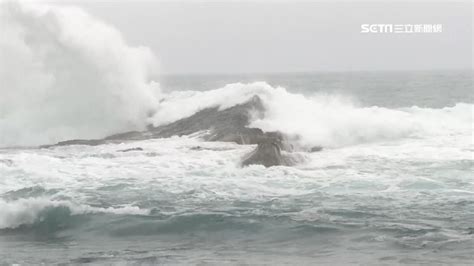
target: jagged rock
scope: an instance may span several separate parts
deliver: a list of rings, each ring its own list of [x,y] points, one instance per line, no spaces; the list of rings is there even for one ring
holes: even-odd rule
[[[261,130],[256,128],[247,128],[250,118],[250,112],[259,115],[263,115],[264,109],[259,96],[254,96],[248,102],[222,110],[217,107],[204,109],[187,118],[185,118],[169,124],[157,127],[151,128],[150,131],[153,137],[166,137],[188,135],[198,132],[209,130],[209,133],[202,137],[208,141],[220,141],[235,142],[239,144],[257,144],[265,133]]]
[[[257,164],[267,167],[279,165],[283,165],[284,163],[281,155],[281,151],[280,147],[276,143],[269,141],[261,141],[257,146],[255,150],[245,156],[242,162],[242,165],[245,166]]]
[[[170,137],[176,135],[187,135],[201,131],[209,130],[209,133],[203,136],[203,139],[210,141],[221,141],[234,142],[240,144],[258,144],[257,148],[243,159],[242,164],[244,166],[252,164],[260,164],[268,167],[278,165],[292,165],[297,160],[287,160],[281,153],[281,149],[291,151],[292,147],[286,140],[285,136],[279,132],[264,132],[260,129],[256,128],[248,128],[251,118],[250,114],[264,116],[264,108],[260,98],[254,95],[248,102],[221,111],[217,107],[205,109],[189,117],[167,125],[157,127],[150,130],[154,137]]]
[[[254,96],[249,101],[220,111],[219,107],[207,108],[200,111],[189,117],[168,124],[155,127],[149,126],[147,131],[140,132],[134,131],[113,135],[101,140],[73,140],[61,142],[55,145],[98,145],[106,143],[114,143],[132,140],[139,140],[157,138],[166,138],[174,136],[179,136],[195,134],[199,132],[203,132],[202,138],[207,141],[219,141],[234,142],[240,144],[257,144],[256,149],[246,156],[241,163],[244,166],[255,164],[260,164],[267,167],[279,165],[293,165],[302,160],[296,156],[292,156],[293,146],[288,140],[289,138],[280,132],[264,132],[260,129],[247,127],[249,124],[252,116],[263,117],[265,110],[261,100],[258,96]],[[312,147],[311,152],[320,150],[319,147]],[[129,151],[137,149],[129,149],[121,151]],[[197,150],[201,148],[194,148]]]

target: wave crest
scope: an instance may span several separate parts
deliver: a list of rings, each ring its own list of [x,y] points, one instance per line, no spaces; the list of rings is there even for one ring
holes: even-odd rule
[[[42,198],[27,198],[13,201],[5,201],[0,199],[0,229],[12,229],[24,225],[31,225],[37,223],[42,222],[46,219],[59,219],[72,215],[76,215],[96,213],[105,213],[123,215],[145,215],[150,214],[148,210],[141,209],[135,206],[111,207],[106,208],[94,207],[87,205],[81,205],[66,201],[59,201]]]
[[[203,109],[218,106],[223,109],[245,102],[255,95],[259,96],[265,108],[265,117],[255,116],[249,127],[258,127],[265,131],[280,131],[290,136],[294,136],[302,146],[311,146],[337,147],[380,141],[394,140],[413,137],[446,136],[452,135],[465,136],[471,136],[473,104],[460,103],[452,107],[447,107],[439,109],[414,107],[393,109],[374,106],[368,107],[360,106],[352,99],[337,94],[315,94],[309,97],[301,94],[290,93],[283,87],[273,87],[264,82],[257,82],[249,84],[236,83],[214,90],[199,92],[191,91],[170,93],[161,103],[153,119],[155,125],[161,125],[187,117]]]

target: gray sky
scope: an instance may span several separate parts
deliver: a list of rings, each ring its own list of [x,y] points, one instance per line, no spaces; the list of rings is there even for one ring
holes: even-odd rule
[[[470,69],[472,64],[472,2],[416,2],[385,1],[376,3],[364,2],[261,2],[211,2],[183,1],[179,2],[147,1],[68,1],[82,7],[94,15],[117,27],[131,44],[148,46],[156,53],[164,73],[229,73],[313,71],[463,69]],[[443,24],[443,32],[434,34],[360,34],[360,25],[365,23],[416,24]]]

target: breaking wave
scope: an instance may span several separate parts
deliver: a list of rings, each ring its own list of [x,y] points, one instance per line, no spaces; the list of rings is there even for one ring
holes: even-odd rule
[[[111,207],[105,208],[74,204],[68,201],[61,201],[39,198],[28,198],[12,201],[5,201],[0,199],[0,229],[12,229],[24,225],[30,225],[43,222],[49,218],[63,220],[65,218],[56,216],[64,216],[68,217],[74,215],[101,213],[124,215],[146,215],[150,211],[141,209],[135,206],[126,206],[115,208]]]
[[[439,109],[430,108],[410,107],[394,109],[374,106],[369,107],[359,106],[356,101],[340,95],[322,94],[316,94],[308,96],[288,92],[284,87],[273,87],[264,82],[258,82],[249,84],[235,83],[219,89],[201,92],[192,91],[174,92],[166,96],[160,105],[153,119],[155,126],[172,122],[191,115],[198,111],[208,107],[219,107],[223,109],[248,101],[252,96],[257,95],[261,98],[265,109],[265,114],[263,118],[255,117],[249,126],[260,128],[265,131],[279,131],[298,138],[302,145],[332,147],[338,147],[380,141],[393,140],[411,137],[420,138],[433,136],[471,137],[473,104],[459,103],[452,107],[447,107]]]
[[[271,86],[264,82],[230,84],[222,88],[206,91],[183,91],[166,94],[160,93],[158,84],[148,78],[156,69],[156,61],[149,48],[128,46],[117,30],[77,8],[2,2],[0,6],[0,17],[2,24],[2,37],[0,41],[0,79],[2,83],[0,87],[0,146],[25,146],[56,143],[63,140],[101,138],[113,134],[133,130],[142,130],[151,123],[157,126],[190,116],[203,108],[219,106],[223,109],[244,102],[257,95],[261,98],[266,110],[264,118],[255,117],[250,126],[267,131],[280,131],[299,139],[302,145],[335,147],[412,137],[438,136],[442,135],[471,136],[473,104],[460,103],[455,106],[438,109],[414,107],[394,109],[374,106],[369,107],[359,106],[356,101],[340,95],[318,94],[307,96],[288,92],[285,88]]]
[[[148,114],[156,104],[159,85],[148,78],[157,69],[157,63],[152,53],[147,47],[132,47],[127,45],[119,31],[95,18],[78,8],[65,6],[61,7],[11,1],[1,1],[0,6],[0,20],[2,36],[0,40],[0,96],[0,146],[36,145],[77,138],[101,138],[117,132],[144,128]]]

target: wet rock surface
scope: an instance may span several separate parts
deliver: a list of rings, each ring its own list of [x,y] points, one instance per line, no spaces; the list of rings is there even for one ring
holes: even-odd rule
[[[155,127],[149,127],[148,130],[141,132],[136,131],[113,135],[100,140],[72,140],[60,142],[52,146],[71,145],[98,145],[106,143],[115,143],[124,141],[149,139],[158,138],[166,138],[174,136],[181,136],[202,133],[201,137],[207,141],[215,141],[234,142],[238,144],[249,145],[258,145],[255,149],[244,157],[241,163],[242,167],[255,164],[267,167],[281,165],[292,166],[302,159],[291,155],[294,149],[292,144],[288,141],[288,137],[280,132],[263,132],[261,129],[248,127],[252,116],[263,117],[265,110],[261,100],[258,96],[254,96],[249,101],[220,111],[219,107],[207,108],[200,111],[189,117],[176,121],[172,123]],[[313,147],[310,152],[320,151],[322,147]]]

